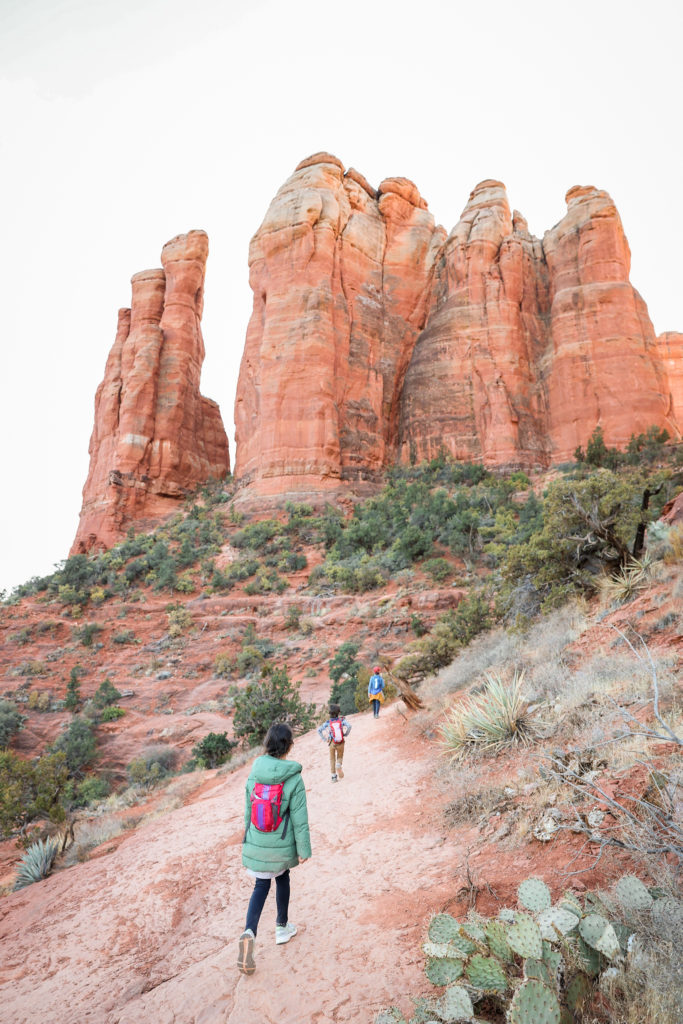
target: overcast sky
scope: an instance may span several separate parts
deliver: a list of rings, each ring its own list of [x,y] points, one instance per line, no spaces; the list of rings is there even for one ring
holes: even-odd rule
[[[220,402],[234,463],[233,397],[251,303],[247,270],[248,245],[276,191],[305,155],[327,149],[376,184],[395,174],[414,180],[438,222],[452,229],[477,181],[491,177],[506,182],[511,206],[520,210],[539,237],[565,214],[564,192],[575,183],[604,187],[617,203],[632,251],[632,282],[647,302],[656,331],[683,330],[680,65],[683,20],[680,2],[505,0],[423,0],[419,3],[345,0],[0,0],[0,156],[3,175],[0,275],[3,338],[0,407],[3,465],[0,590],[48,572],[67,554],[75,533],[87,468],[94,398],[115,333],[117,309],[129,305],[131,274],[160,265],[161,245],[178,233],[203,227],[210,238],[203,331],[207,350],[201,393]]]

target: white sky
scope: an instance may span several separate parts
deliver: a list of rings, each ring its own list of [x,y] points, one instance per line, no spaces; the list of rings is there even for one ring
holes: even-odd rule
[[[327,149],[378,185],[382,178],[400,174],[414,180],[438,222],[451,230],[474,184],[489,176],[506,182],[509,198],[539,237],[565,214],[564,192],[574,184],[592,184],[609,190],[619,209],[632,250],[632,282],[647,301],[656,331],[683,329],[681,163],[683,5],[676,0],[572,0],[420,0],[342,0],[0,0],[0,164],[2,356],[0,387],[1,473],[0,590],[52,570],[73,542],[87,469],[94,398],[115,333],[118,307],[129,305],[131,274],[158,265],[162,245],[176,234],[203,227],[210,239],[203,332],[207,348],[201,392],[219,402],[234,453],[232,418],[235,386],[251,304],[247,272],[248,244],[275,193],[303,156]]]

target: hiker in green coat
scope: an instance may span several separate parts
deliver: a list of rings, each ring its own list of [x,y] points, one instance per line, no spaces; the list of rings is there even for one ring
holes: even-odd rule
[[[265,755],[256,759],[246,784],[245,835],[242,850],[242,862],[255,883],[248,907],[245,929],[239,940],[238,967],[243,974],[251,974],[255,971],[254,944],[260,917],[274,877],[276,885],[276,913],[275,944],[287,943],[297,932],[296,927],[287,921],[290,892],[290,869],[311,856],[306,794],[301,772],[301,763],[286,759],[293,744],[292,730],[287,724],[276,723],[271,726],[264,740]]]

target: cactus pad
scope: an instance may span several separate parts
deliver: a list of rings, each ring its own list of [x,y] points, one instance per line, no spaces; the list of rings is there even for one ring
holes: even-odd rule
[[[585,972],[591,977],[596,977],[600,971],[600,957],[599,953],[584,941],[583,938],[579,937],[578,946],[581,961]]]
[[[452,957],[465,959],[466,955],[457,947],[452,942],[444,943],[440,943],[427,941],[422,944],[422,949],[426,957],[442,958],[447,957]]]
[[[611,959],[619,953],[620,949],[618,940],[613,928],[600,914],[592,913],[580,921],[579,926],[580,933],[585,942],[604,955]]]
[[[493,919],[487,923],[485,930],[486,940],[489,948],[494,955],[500,959],[509,962],[514,961],[514,953],[508,943],[506,938],[507,930],[505,924],[501,921]]]
[[[528,959],[524,963],[524,976],[526,980],[535,979],[540,981],[551,989],[554,984],[554,977],[547,963],[542,960]]]
[[[546,986],[536,979],[527,980],[517,991],[510,1006],[509,1017],[510,1024],[560,1024],[560,1007],[556,995]]]
[[[592,986],[588,977],[583,973],[579,973],[573,977],[567,988],[566,995],[566,999],[568,1007],[575,1015],[580,1014],[586,1001],[589,997],[592,991]]]
[[[434,942],[441,943],[445,943],[449,941],[459,934],[460,925],[450,914],[437,914],[431,920],[428,931],[429,939]]]
[[[557,905],[563,909],[573,913],[579,920],[583,915],[583,910],[577,897],[569,891],[566,891],[561,900],[559,900]]]
[[[558,951],[553,949],[549,941],[543,941],[543,952],[542,957],[549,969],[553,978],[556,978],[559,970],[563,963],[563,959],[562,954]]]
[[[535,921],[529,915],[522,913],[517,913],[513,924],[509,925],[507,929],[507,941],[511,948],[522,957],[540,959],[542,955],[542,938],[541,933]]]
[[[523,880],[518,888],[518,899],[521,905],[532,912],[536,912],[548,909],[551,905],[551,894],[549,888],[541,879],[533,878]]]
[[[474,1012],[471,999],[466,989],[459,985],[454,985],[449,987],[441,998],[437,1001],[435,1008],[436,1014],[444,1020],[449,1021],[471,1018]]]
[[[428,979],[436,986],[442,986],[450,984],[460,978],[463,972],[464,965],[462,960],[450,957],[443,958],[429,958],[425,966],[425,972]]]
[[[515,917],[515,913],[512,909],[506,908],[502,908],[499,912],[498,918],[502,921],[508,923],[514,923]]]
[[[652,920],[657,933],[664,938],[674,940],[674,936],[683,934],[683,902],[673,897],[666,897],[655,900],[652,909]]]
[[[470,939],[479,945],[486,945],[486,937],[484,929],[478,921],[473,920],[469,920],[462,924],[460,931],[461,936]]]
[[[550,941],[556,941],[558,937],[558,932],[563,935],[567,934],[574,930],[580,922],[574,913],[564,909],[560,906],[556,906],[543,911],[537,916],[537,922],[543,938]]]
[[[508,987],[508,982],[503,965],[494,957],[487,957],[480,954],[474,954],[468,962],[465,971],[468,980],[472,986],[486,992],[505,992]]]
[[[653,899],[645,886],[637,877],[630,875],[620,878],[615,887],[616,894],[622,906],[626,911],[633,912],[643,911],[652,907]]]

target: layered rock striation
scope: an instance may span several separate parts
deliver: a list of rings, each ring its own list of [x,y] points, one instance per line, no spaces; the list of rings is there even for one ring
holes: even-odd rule
[[[629,281],[630,253],[617,210],[606,192],[587,186],[569,189],[566,216],[540,239],[532,236],[522,215],[511,211],[503,184],[489,179],[475,187],[457,225],[449,235],[434,220],[414,184],[402,178],[388,178],[376,189],[332,155],[321,152],[303,161],[277,194],[251,244],[249,263],[254,302],[239,378],[235,410],[237,452],[235,474],[253,496],[324,492],[346,481],[372,479],[389,463],[433,457],[444,447],[451,455],[490,466],[540,468],[569,459],[599,424],[609,445],[621,445],[653,424],[679,438],[683,419],[683,377],[680,334],[656,338],[645,305]]]
[[[95,420],[89,448],[90,463],[78,528],[71,554],[106,548],[121,540],[131,525],[139,529],[150,528],[176,508],[180,499],[210,477],[221,478],[230,471],[228,444],[218,405],[200,394],[199,388],[204,352],[201,323],[208,238],[204,231],[193,231],[170,240],[161,251],[162,268],[133,275],[131,309],[120,309],[117,332],[95,400]]]

